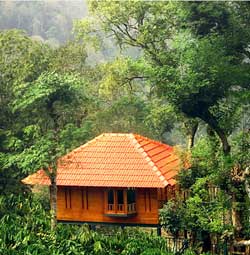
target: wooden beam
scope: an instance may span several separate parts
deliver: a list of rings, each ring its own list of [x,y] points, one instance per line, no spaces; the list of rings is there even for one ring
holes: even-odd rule
[[[124,206],[124,208],[125,206],[124,211],[126,215],[128,213],[128,209],[127,194],[127,189],[124,189],[123,192]]]
[[[118,203],[117,190],[114,189],[114,193],[113,191],[114,197],[114,212],[117,213],[118,207]]]

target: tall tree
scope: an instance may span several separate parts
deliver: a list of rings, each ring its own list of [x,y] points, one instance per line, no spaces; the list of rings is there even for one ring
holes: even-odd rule
[[[57,194],[56,181],[58,158],[65,152],[65,148],[60,142],[60,132],[65,128],[66,124],[73,123],[78,124],[85,115],[83,109],[83,104],[85,97],[83,89],[83,81],[80,79],[70,75],[59,75],[55,73],[43,73],[37,80],[32,83],[27,83],[20,86],[20,90],[17,94],[17,99],[15,102],[14,110],[27,116],[27,113],[32,114],[35,121],[40,124],[41,130],[42,128],[43,138],[39,142],[44,141],[46,150],[42,151],[45,154],[39,155],[43,158],[36,157],[36,160],[40,160],[40,167],[45,170],[50,179],[51,183],[50,189],[51,195],[52,227],[54,230],[56,223],[56,212]],[[41,148],[35,148],[38,150]]]
[[[41,73],[45,71],[48,67],[50,50],[46,45],[31,40],[24,32],[16,30],[0,31],[0,113],[0,180],[2,189],[1,193],[7,194],[12,193],[16,194],[20,192],[19,180],[24,177],[24,172],[19,167],[17,157],[22,151],[26,145],[23,138],[25,136],[23,130],[27,126],[28,120],[20,116],[12,111],[12,106],[15,99],[15,92],[19,83],[31,82],[37,79]]]
[[[1,72],[0,81],[0,105],[2,113],[0,117],[0,128],[6,128],[11,123],[7,120],[12,118],[11,103],[14,97],[15,86],[20,83],[25,82],[29,82],[35,80],[41,73],[47,69],[49,61],[48,62],[48,57],[50,53],[50,49],[45,45],[38,42],[32,41],[24,32],[16,30],[9,30],[0,32],[0,74]]]
[[[108,34],[113,36],[118,44],[123,48],[127,45],[140,48],[144,54],[144,62],[151,66],[151,71],[147,74],[148,80],[156,87],[159,94],[164,94],[165,98],[179,111],[192,118],[199,118],[210,126],[217,134],[221,141],[224,153],[229,153],[230,149],[227,137],[228,133],[221,124],[218,117],[219,107],[222,102],[228,99],[228,95],[237,90],[249,89],[248,82],[249,64],[245,61],[250,33],[247,28],[248,18],[237,20],[242,4],[220,3],[215,2],[207,3],[194,3],[190,4],[178,2],[148,2],[132,1],[126,2],[118,1],[112,4],[108,1],[89,1],[90,12],[100,21],[100,25]],[[91,27],[89,22],[84,22],[79,29],[83,35],[89,35]],[[241,39],[244,33],[244,40]]]

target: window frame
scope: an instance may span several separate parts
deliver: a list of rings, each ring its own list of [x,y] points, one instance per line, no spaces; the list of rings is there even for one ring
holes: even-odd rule
[[[132,214],[136,213],[136,189],[134,188],[127,188],[129,189],[121,188],[110,188],[106,190],[105,191],[105,197],[104,201],[105,205],[104,206],[105,210],[105,214],[111,214],[109,215],[119,214],[123,214],[125,215]],[[132,203],[128,203],[128,192],[131,192],[131,190],[134,191],[134,195],[133,193],[134,198],[134,202]],[[119,192],[122,191],[123,197],[122,195],[122,199],[123,203],[118,204],[119,200]],[[113,193],[113,199],[110,199],[109,195],[111,190]],[[112,200],[113,202],[113,204],[109,204],[108,202]]]

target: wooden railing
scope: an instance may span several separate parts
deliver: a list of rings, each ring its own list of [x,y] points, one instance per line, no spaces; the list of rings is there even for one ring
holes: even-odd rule
[[[117,206],[114,205],[116,204],[108,204],[108,209],[107,207],[108,211],[114,211],[115,213],[115,211],[119,212],[123,212],[124,210],[124,204],[117,204]]]
[[[125,204],[108,204],[107,209],[107,211],[114,213],[122,213],[126,214],[128,213],[132,213],[136,212],[136,204],[134,203],[130,203],[132,204],[127,204],[127,210],[124,209],[126,209]]]
[[[117,211],[119,212],[123,212],[124,210],[124,204],[117,204]]]
[[[129,204],[127,205],[128,213],[133,212],[137,211],[136,210],[136,204],[134,203]]]
[[[115,211],[114,204],[108,204],[108,211],[114,211],[114,209]]]

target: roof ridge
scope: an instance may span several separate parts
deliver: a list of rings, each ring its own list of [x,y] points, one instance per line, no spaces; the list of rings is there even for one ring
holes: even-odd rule
[[[151,168],[160,180],[162,183],[164,187],[168,185],[168,182],[162,173],[156,165],[151,159],[146,151],[142,148],[141,144],[137,141],[136,136],[144,137],[139,135],[133,134],[131,134],[130,137],[135,148],[144,158],[147,162]],[[151,139],[146,139],[149,140]]]
[[[149,138],[141,135],[137,133],[131,133],[133,132],[127,133],[114,132],[110,133],[106,132],[107,133],[103,133],[97,137],[96,138],[100,137],[101,136],[126,136],[128,137],[132,135],[137,139],[136,137],[141,138],[150,142],[150,143],[154,143],[159,145],[163,145],[161,146],[172,148],[172,146],[168,145],[154,139]]]
[[[152,142],[150,143],[154,143],[165,147],[172,148],[174,148],[172,146],[168,145],[154,139],[149,138],[136,133],[133,133],[133,135],[139,138],[144,138],[142,139]]]
[[[113,132],[115,133],[111,132],[113,133],[103,133],[100,135],[98,136],[128,136],[134,133],[125,133]]]

